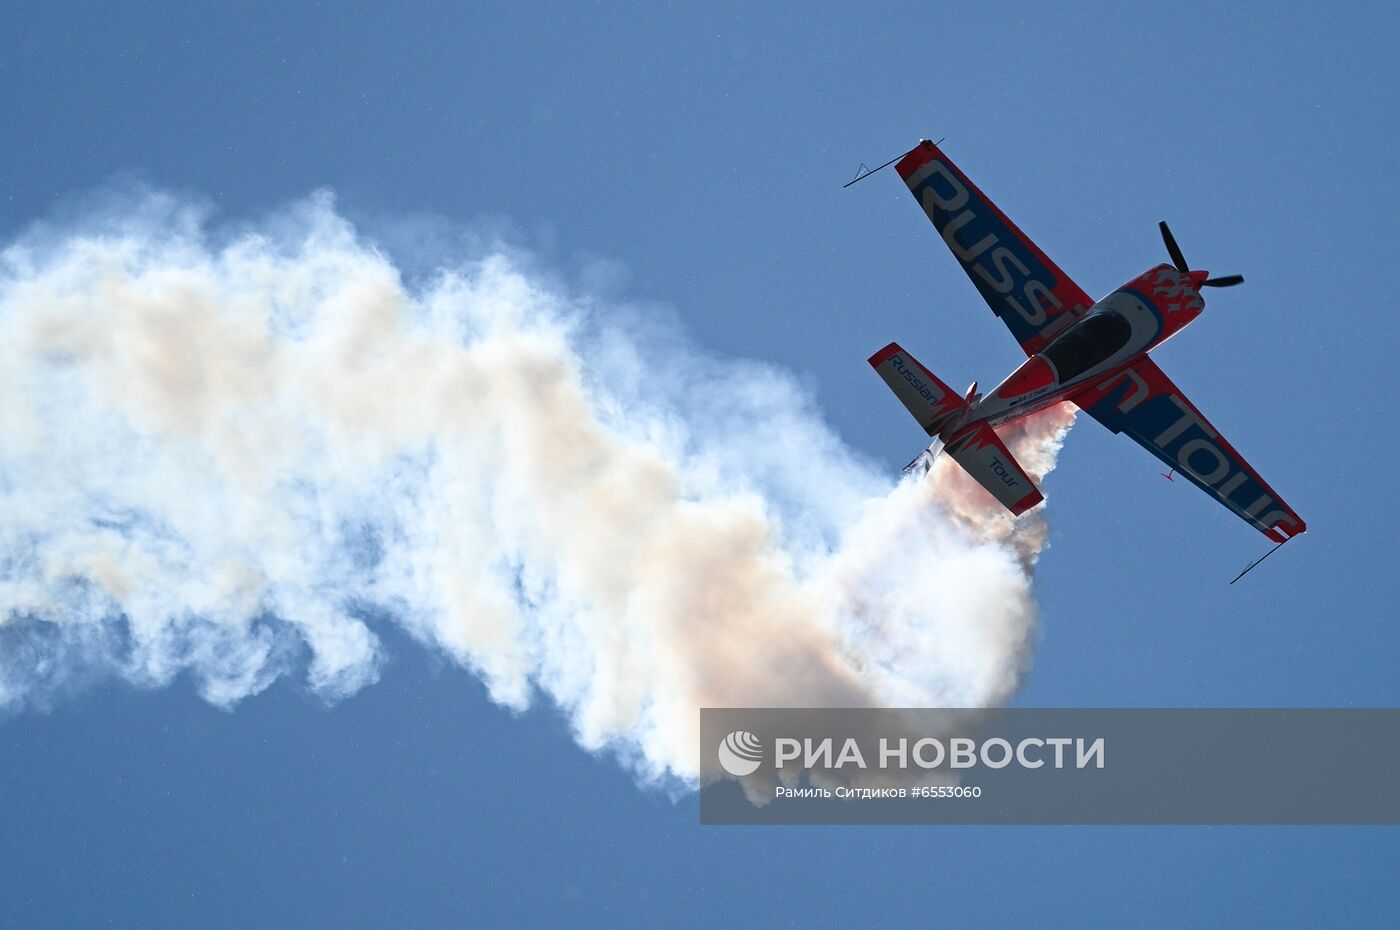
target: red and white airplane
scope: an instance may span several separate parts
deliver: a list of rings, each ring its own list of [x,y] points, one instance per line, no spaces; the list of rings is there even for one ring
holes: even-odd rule
[[[1124,433],[1278,544],[1306,531],[1306,524],[1220,434],[1147,355],[1194,320],[1204,309],[1201,288],[1233,286],[1244,279],[1238,275],[1210,278],[1207,272],[1190,269],[1165,223],[1159,225],[1173,263],[1154,266],[1095,303],[1023,233],[930,141],[925,140],[898,160],[897,170],[990,308],[1007,326],[1029,358],[988,395],[976,394],[976,381],[964,396],[954,392],[894,342],[868,360],[929,435],[943,440],[943,450],[1016,516],[1044,499],[992,428],[1062,401],[1072,402],[1115,433]]]

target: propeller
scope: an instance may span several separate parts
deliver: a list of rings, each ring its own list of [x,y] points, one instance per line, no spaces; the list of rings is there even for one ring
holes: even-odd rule
[[[1189,274],[1191,270],[1173,235],[1165,221],[1160,221],[1159,226],[1165,245],[1175,267],[1184,274]],[[1243,283],[1244,279],[1242,275],[1235,274],[1209,278],[1201,282],[1201,286],[1220,287],[1229,287]]]

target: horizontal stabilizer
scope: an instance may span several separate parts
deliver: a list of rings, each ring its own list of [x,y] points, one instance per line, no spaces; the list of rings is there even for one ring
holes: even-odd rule
[[[952,458],[999,502],[1017,516],[1044,500],[1042,495],[991,427],[984,421],[965,426],[949,439],[944,450]]]
[[[868,359],[870,364],[930,436],[938,436],[943,429],[956,423],[968,406],[963,399],[924,367],[896,343],[891,343]]]

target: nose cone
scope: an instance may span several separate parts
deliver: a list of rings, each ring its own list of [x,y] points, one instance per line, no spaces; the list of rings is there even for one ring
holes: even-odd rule
[[[1189,273],[1191,284],[1195,289],[1199,290],[1203,284],[1209,277],[1209,272],[1200,270],[1196,270]]]

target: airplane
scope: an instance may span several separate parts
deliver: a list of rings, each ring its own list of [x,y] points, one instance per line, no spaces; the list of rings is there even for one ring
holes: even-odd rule
[[[993,428],[1061,402],[1070,401],[1113,432],[1126,434],[1172,469],[1183,476],[1278,545],[1306,531],[1306,525],[1162,371],[1148,354],[1199,316],[1205,307],[1201,289],[1242,284],[1242,275],[1213,276],[1190,268],[1165,222],[1158,224],[1171,262],[1154,266],[1095,302],[979,190],[933,141],[925,140],[892,163],[982,297],[1012,333],[1028,359],[986,396],[977,393],[977,381],[960,396],[895,342],[871,356],[868,361],[931,438],[942,441],[942,450],[1016,517],[1043,501],[1043,497]]]

